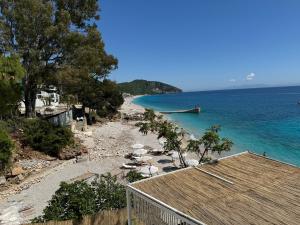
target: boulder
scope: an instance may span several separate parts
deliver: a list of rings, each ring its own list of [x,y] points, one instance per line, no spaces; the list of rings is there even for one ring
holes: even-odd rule
[[[24,180],[24,176],[21,174],[20,173],[17,177],[19,181],[20,181]]]
[[[14,167],[11,171],[11,175],[13,176],[17,176],[21,174],[25,173],[25,172],[22,167],[18,166],[19,167]]]
[[[4,176],[0,176],[0,185],[4,185],[6,182],[6,178]]]

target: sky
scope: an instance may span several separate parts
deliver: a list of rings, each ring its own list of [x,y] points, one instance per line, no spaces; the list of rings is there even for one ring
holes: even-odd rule
[[[300,0],[294,0],[100,0],[100,21],[97,22],[105,43],[107,52],[117,57],[119,61],[119,68],[111,73],[110,78],[119,82],[130,81],[136,79],[152,80],[165,82],[179,87],[186,91],[217,89],[266,85],[273,86],[300,85]]]

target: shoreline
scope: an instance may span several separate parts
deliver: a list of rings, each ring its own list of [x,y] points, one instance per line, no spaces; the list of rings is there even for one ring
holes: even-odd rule
[[[52,196],[59,187],[59,185],[62,181],[69,182],[81,176],[86,173],[103,174],[110,172],[114,175],[117,175],[120,182],[126,183],[124,176],[128,171],[120,168],[123,164],[131,161],[123,156],[132,152],[131,144],[140,143],[151,149],[159,149],[161,146],[155,134],[150,133],[146,135],[141,134],[135,124],[138,121],[127,121],[121,118],[116,120],[103,123],[98,123],[88,127],[87,132],[76,131],[74,135],[81,140],[82,145],[88,150],[88,154],[84,155],[83,159],[76,163],[76,159],[66,160],[57,160],[57,165],[45,168],[35,175],[31,175],[18,185],[12,186],[7,190],[0,192],[0,213],[5,209],[9,209],[13,216],[19,220],[20,224],[29,222],[35,217],[41,215],[43,210]],[[143,107],[133,103],[134,99],[141,96],[134,96],[125,99],[124,103],[119,110],[121,114],[128,114],[143,113],[145,109]],[[153,164],[159,168],[159,173],[165,173],[174,167],[170,157],[165,155],[155,156],[150,155],[153,157]],[[27,211],[21,211],[26,208],[30,208]]]

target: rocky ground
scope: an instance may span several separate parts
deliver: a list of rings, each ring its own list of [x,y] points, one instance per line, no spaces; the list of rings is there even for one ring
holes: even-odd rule
[[[145,148],[154,149],[162,148],[154,134],[142,135],[135,125],[135,120],[141,117],[141,113],[145,110],[143,108],[132,103],[132,98],[127,98],[121,109],[122,119],[89,126],[88,130],[84,132],[79,131],[75,132],[75,137],[79,139],[81,143],[85,148],[86,154],[70,160],[59,160],[29,159],[23,160],[19,163],[17,172],[22,172],[15,176],[20,178],[19,183],[0,192],[0,224],[5,224],[9,222],[12,224],[18,224],[28,222],[33,218],[42,214],[42,210],[44,209],[51,197],[59,187],[60,182],[65,181],[72,181],[87,173],[101,174],[109,172],[121,178],[128,172],[120,168],[122,164],[131,161],[123,156],[133,151],[131,145],[138,143],[145,145]],[[152,164],[159,168],[159,173],[168,172],[170,168],[175,168],[169,156],[161,155],[163,156],[153,156]],[[22,171],[33,171],[31,175],[23,179]]]

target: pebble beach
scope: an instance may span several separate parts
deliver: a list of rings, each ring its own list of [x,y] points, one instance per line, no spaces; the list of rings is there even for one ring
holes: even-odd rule
[[[145,148],[154,149],[162,148],[157,139],[155,134],[144,135],[140,133],[135,125],[136,121],[126,121],[118,118],[118,120],[89,126],[87,131],[83,132],[77,131],[75,134],[86,148],[88,153],[81,158],[77,163],[75,159],[67,160],[60,160],[48,167],[43,169],[40,173],[30,176],[18,185],[10,188],[0,193],[0,208],[1,216],[9,215],[12,220],[12,224],[24,223],[28,222],[35,217],[41,215],[43,210],[47,205],[47,203],[58,188],[61,181],[69,182],[87,173],[98,174],[103,174],[109,172],[114,175],[117,175],[123,183],[122,177],[128,172],[121,168],[123,164],[131,161],[123,156],[132,152],[132,145],[138,143],[143,144]],[[175,167],[170,157],[163,155],[161,156],[153,156],[152,164],[159,168],[159,173],[166,173],[168,168]],[[144,108],[131,102],[135,97],[127,97],[120,110],[121,114],[131,115],[144,112]]]

